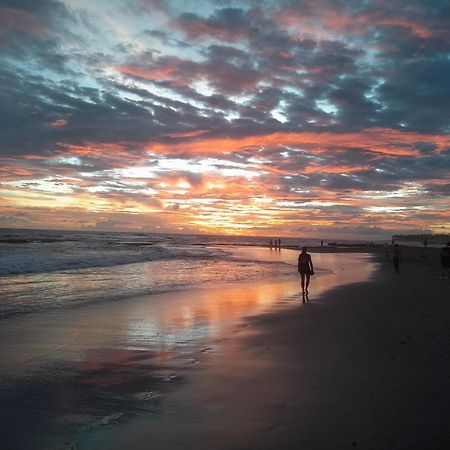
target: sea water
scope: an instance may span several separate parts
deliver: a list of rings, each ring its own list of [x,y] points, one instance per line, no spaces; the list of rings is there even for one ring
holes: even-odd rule
[[[159,293],[217,282],[230,282],[248,279],[275,277],[279,278],[292,273],[292,261],[262,258],[256,259],[249,255],[235,256],[231,249],[238,246],[260,246],[268,249],[269,238],[224,236],[179,235],[140,233],[119,233],[75,231],[17,230],[0,230],[0,318],[52,308],[71,307],[92,302],[118,300],[138,295]],[[295,246],[318,242],[290,238],[282,240],[282,246]]]

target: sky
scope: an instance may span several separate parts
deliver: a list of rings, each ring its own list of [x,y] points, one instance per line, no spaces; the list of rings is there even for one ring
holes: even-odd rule
[[[0,227],[293,236],[328,238],[383,239],[397,233],[450,233],[450,3],[446,0],[192,0],[0,0]]]

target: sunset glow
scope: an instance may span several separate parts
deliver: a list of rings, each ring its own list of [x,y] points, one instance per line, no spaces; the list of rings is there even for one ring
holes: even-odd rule
[[[335,0],[299,2],[281,1],[227,1],[129,0],[87,2],[83,0],[4,1],[0,9],[0,109],[2,117],[0,139],[0,227],[122,230],[291,236],[383,239],[395,233],[416,232],[450,233],[450,46],[450,15],[443,2],[395,1],[344,2]]]

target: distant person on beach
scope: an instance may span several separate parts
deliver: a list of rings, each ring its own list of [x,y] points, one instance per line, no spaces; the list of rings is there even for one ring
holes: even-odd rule
[[[393,257],[393,263],[395,270],[398,273],[400,271],[400,267],[399,267],[402,257],[400,249],[398,245],[399,244],[394,244]]]
[[[301,285],[303,294],[308,294],[308,289],[310,281],[310,276],[314,274],[313,264],[312,262],[311,255],[307,253],[307,248],[302,246],[302,251],[298,258],[298,271],[301,277]]]
[[[278,249],[281,250],[281,240],[282,239],[278,238]]]
[[[272,238],[269,242],[269,246],[272,251],[273,244],[272,240]]]
[[[450,267],[450,242],[448,242],[446,246],[442,248],[441,255],[440,254],[441,261],[442,273],[441,278],[443,279],[447,279],[449,275]]]
[[[323,239],[322,241],[321,239],[321,247],[323,247],[324,243]]]
[[[425,236],[425,238],[423,242],[423,246],[426,248],[428,245],[428,240]]]

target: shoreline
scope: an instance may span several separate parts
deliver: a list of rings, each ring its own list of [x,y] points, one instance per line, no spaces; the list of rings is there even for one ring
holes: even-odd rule
[[[316,261],[333,261],[338,273],[313,278],[310,290],[310,303],[302,304],[298,277],[276,283],[272,281],[243,283],[152,296],[152,303],[144,296],[127,302],[95,305],[79,310],[25,318],[1,333],[7,342],[14,342],[15,352],[10,352],[12,367],[22,360],[25,385],[19,380],[11,386],[12,394],[1,414],[4,431],[17,435],[27,424],[38,427],[27,408],[38,409],[44,420],[53,420],[58,416],[66,431],[48,427],[48,433],[19,437],[20,445],[5,440],[3,448],[62,450],[73,448],[80,450],[143,450],[150,447],[163,450],[184,448],[207,449],[288,449],[302,445],[309,449],[345,449],[347,440],[373,450],[381,443],[392,450],[380,437],[370,438],[355,423],[365,415],[359,404],[370,405],[371,411],[383,404],[383,392],[378,392],[375,404],[351,388],[355,383],[375,391],[365,372],[369,368],[391,394],[403,389],[401,385],[392,386],[383,377],[393,369],[382,349],[394,347],[387,332],[393,328],[398,318],[417,321],[419,308],[431,305],[443,308],[440,334],[447,325],[450,309],[433,294],[430,302],[412,302],[413,309],[409,310],[411,284],[418,285],[432,272],[436,275],[437,250],[430,249],[424,257],[423,249],[405,248],[401,274],[395,274],[390,260],[381,252],[368,256],[378,267],[365,282],[353,283],[355,273],[366,257],[361,255],[350,258],[338,250],[335,257],[316,255]],[[161,341],[146,341],[145,327],[138,317],[152,317],[154,301],[171,307],[163,312],[175,326],[194,325],[192,338],[182,341],[170,326],[162,332]],[[26,382],[26,374],[36,361],[41,373],[37,379]],[[414,336],[408,330],[408,336],[395,336],[401,348],[410,345]],[[342,412],[346,420],[329,415],[330,406]],[[443,295],[448,293],[448,280],[439,280]],[[235,318],[226,326],[219,325],[232,311]],[[427,353],[421,349],[422,365],[430,366]],[[10,413],[18,419],[22,413],[25,421],[11,422]],[[381,367],[370,368],[377,356]],[[418,377],[409,388],[416,388],[422,378]],[[22,392],[16,405],[13,392]],[[437,333],[428,329],[423,339]],[[422,296],[416,285],[411,293]],[[372,427],[370,414],[364,421]],[[344,261],[354,265],[339,268]],[[436,286],[430,285],[428,290],[435,293]],[[49,400],[34,402],[33,398],[44,398]],[[51,382],[46,373],[57,379]]]
[[[450,308],[448,280],[438,280],[437,252],[429,249],[427,257],[423,257],[422,248],[406,250],[400,274],[394,274],[390,260],[379,254],[380,265],[376,275],[366,282],[341,286],[325,292],[318,301],[270,312],[247,318],[244,324],[222,340],[216,351],[201,355],[202,368],[191,374],[189,381],[164,400],[161,413],[153,417],[140,417],[107,430],[101,430],[79,448],[140,450],[146,448],[170,449],[183,448],[210,449],[279,449],[302,448],[324,450],[352,448],[402,450],[447,449],[450,443],[450,413],[447,406],[450,401]]]
[[[295,265],[290,276],[278,279],[266,278],[214,285],[152,295],[129,298],[125,301],[99,302],[72,308],[59,308],[4,319],[0,332],[0,351],[3,355],[0,377],[2,410],[0,432],[2,449],[30,449],[57,450],[66,449],[62,442],[74,441],[79,449],[85,447],[79,442],[95,437],[97,433],[134,421],[137,415],[164,414],[161,407],[174,392],[190,382],[193,376],[207,366],[203,363],[220,348],[227,336],[234,335],[239,323],[243,323],[246,317],[285,307],[298,300],[300,288]],[[364,255],[344,256],[338,260],[344,260],[353,268],[338,275],[333,272],[315,278],[315,289],[317,293],[337,284],[364,278],[370,267]],[[268,249],[237,249],[238,259],[242,256],[266,260],[295,262],[297,252],[288,251],[269,253]],[[341,269],[334,256],[324,255],[316,257],[328,268]]]

